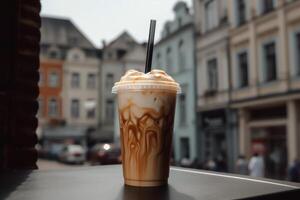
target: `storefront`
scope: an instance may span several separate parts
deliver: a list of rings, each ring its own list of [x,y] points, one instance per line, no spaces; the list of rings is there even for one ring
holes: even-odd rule
[[[271,178],[284,179],[286,175],[287,163],[287,157],[286,136],[286,126],[274,126],[259,128],[255,128],[251,129],[251,153],[258,153],[264,157],[265,163],[265,176]]]
[[[284,102],[280,102],[264,104],[255,104],[243,108],[239,110],[239,139],[240,153],[245,154],[248,159],[255,153],[257,153],[263,156],[265,164],[265,176],[269,178],[284,179],[287,177],[288,164],[292,164],[294,159],[296,159],[299,153],[299,101],[286,101]]]
[[[218,161],[223,160],[225,165],[225,171],[232,171],[234,166],[233,160],[235,156],[234,151],[234,143],[233,130],[231,124],[232,121],[231,116],[231,111],[227,109],[220,109],[216,110],[208,111],[201,113],[201,122],[202,138],[201,136],[202,144],[202,161],[205,163],[210,160]]]

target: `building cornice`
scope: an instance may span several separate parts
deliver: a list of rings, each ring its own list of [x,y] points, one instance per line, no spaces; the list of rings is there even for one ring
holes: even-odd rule
[[[243,99],[239,100],[231,101],[230,103],[230,107],[235,108],[245,107],[249,107],[254,106],[258,104],[263,104],[278,103],[294,99],[299,99],[300,97],[300,91],[299,89],[297,90],[290,90],[286,92],[276,93],[265,95],[257,96]]]

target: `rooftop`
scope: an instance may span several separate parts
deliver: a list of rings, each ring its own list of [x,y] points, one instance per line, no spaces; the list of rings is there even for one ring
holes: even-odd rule
[[[57,18],[45,16],[42,16],[41,38],[41,44],[48,44],[61,46],[68,47],[75,46],[88,49],[94,49],[95,47],[76,25],[69,19],[65,18]]]

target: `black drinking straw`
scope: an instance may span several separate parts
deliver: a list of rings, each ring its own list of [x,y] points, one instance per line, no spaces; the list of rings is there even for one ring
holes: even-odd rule
[[[151,20],[150,23],[149,36],[147,46],[147,52],[145,68],[145,73],[147,73],[151,71],[152,59],[153,54],[154,40],[155,32],[156,20]]]

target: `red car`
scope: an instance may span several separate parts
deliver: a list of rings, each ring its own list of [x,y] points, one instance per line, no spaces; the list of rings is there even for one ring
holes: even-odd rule
[[[106,143],[104,144],[97,144],[92,148],[90,152],[89,159],[92,165],[96,165],[99,164],[103,165],[114,164],[120,164],[121,162],[121,151],[119,147],[113,144]]]

